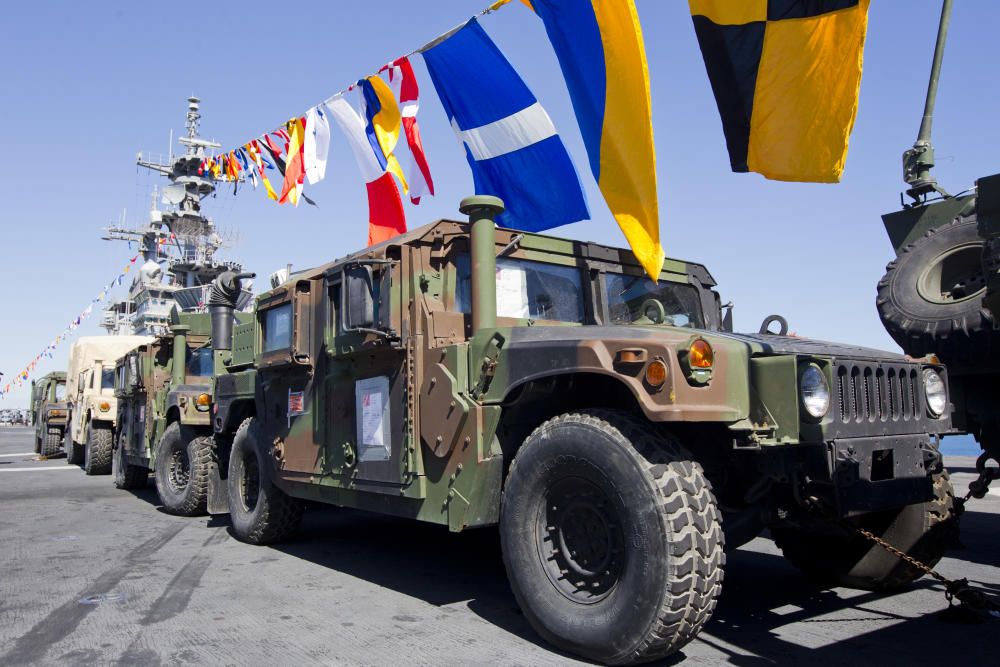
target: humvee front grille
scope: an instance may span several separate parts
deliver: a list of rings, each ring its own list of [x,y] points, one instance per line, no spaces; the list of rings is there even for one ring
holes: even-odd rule
[[[900,422],[921,421],[924,417],[922,375],[918,366],[905,364],[895,365],[870,364],[862,362],[837,362],[834,367],[834,399],[837,404],[833,413],[843,424],[870,422]]]

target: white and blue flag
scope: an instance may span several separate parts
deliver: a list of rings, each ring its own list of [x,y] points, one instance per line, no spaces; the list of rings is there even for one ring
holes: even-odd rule
[[[502,198],[507,210],[495,220],[500,226],[527,231],[539,231],[589,218],[589,211],[577,172],[549,116],[507,60],[476,20],[472,19],[452,36],[422,53],[432,80],[453,128],[466,149],[467,158],[472,169],[476,194],[492,195]]]

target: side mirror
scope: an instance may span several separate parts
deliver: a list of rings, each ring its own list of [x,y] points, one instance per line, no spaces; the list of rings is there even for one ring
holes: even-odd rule
[[[343,282],[345,289],[346,302],[343,309],[343,323],[346,330],[373,328],[375,323],[374,304],[374,291],[373,274],[371,266],[365,265],[356,265],[344,270]]]
[[[721,307],[725,310],[722,322],[722,331],[729,332],[733,332],[733,309],[734,305],[731,301]]]

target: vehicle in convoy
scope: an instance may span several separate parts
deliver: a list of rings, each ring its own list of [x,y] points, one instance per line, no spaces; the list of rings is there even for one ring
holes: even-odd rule
[[[951,0],[944,0],[923,115],[915,144],[903,154],[903,175],[909,200],[901,209],[881,216],[896,256],[887,266],[885,274],[878,284],[876,303],[884,327],[905,353],[916,358],[931,355],[947,364],[954,410],[951,417],[957,430],[974,434],[984,451],[977,465],[986,482],[997,475],[995,468],[987,469],[988,459],[1000,462],[1000,174],[978,178],[973,187],[954,196],[943,189],[931,173],[935,161],[931,132],[937,90],[951,10]],[[974,495],[983,497],[986,486],[980,483]]]
[[[208,475],[218,476],[211,420],[213,375],[214,371],[210,316],[206,313],[179,312],[176,306],[170,313],[171,335],[157,338],[132,350],[117,361],[115,372],[115,394],[118,404],[118,429],[113,458],[114,483],[120,489],[144,488],[152,470],[161,503],[166,511],[176,514],[192,516],[205,513],[208,506]],[[217,511],[226,512],[225,488],[215,486],[221,495]],[[237,312],[239,318],[249,317]]]
[[[66,372],[54,372],[32,381],[30,414],[31,424],[34,428],[34,451],[43,456],[51,456],[60,453],[68,421],[68,407],[66,401]]]
[[[69,436],[66,441],[67,461],[72,464],[82,463],[87,475],[107,474],[111,472],[114,431],[117,421],[117,406],[114,394],[114,372],[116,359],[137,346],[151,342],[154,338],[147,336],[95,336],[79,338],[71,347],[66,377],[69,414]]]
[[[231,296],[240,284],[232,272],[217,278],[210,301],[216,362],[213,423],[220,462],[228,459],[227,487],[233,532],[245,542],[265,545],[291,536],[308,501],[369,510],[443,525],[454,531],[499,524],[504,563],[516,598],[531,624],[549,643],[589,659],[615,664],[642,662],[673,653],[693,638],[712,614],[723,580],[724,554],[770,528],[788,559],[811,574],[865,588],[896,588],[921,576],[920,570],[868,544],[855,530],[862,527],[929,563],[938,561],[954,533],[951,487],[937,448],[938,436],[951,430],[945,372],[940,365],[891,353],[770,333],[736,334],[705,266],[668,259],[658,282],[649,281],[630,252],[601,245],[495,228],[492,219],[503,205],[494,197],[475,197],[462,202],[471,222],[439,221],[320,267],[295,273],[286,282],[256,297],[254,320],[233,326]]]

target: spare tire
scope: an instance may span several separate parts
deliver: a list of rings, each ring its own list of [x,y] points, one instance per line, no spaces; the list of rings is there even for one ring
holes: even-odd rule
[[[949,223],[928,231],[925,235],[902,249],[895,260],[887,265],[885,274],[878,286],[876,302],[880,317],[887,331],[906,353],[914,357],[921,357],[933,353],[946,363],[980,361],[988,354],[993,357],[998,338],[992,328],[992,317],[983,302],[986,291],[986,279],[982,264],[984,242],[978,233],[976,216],[957,217]]]

